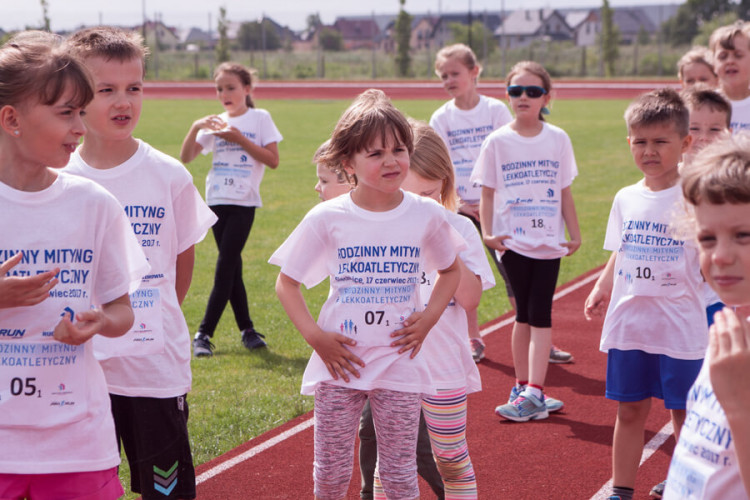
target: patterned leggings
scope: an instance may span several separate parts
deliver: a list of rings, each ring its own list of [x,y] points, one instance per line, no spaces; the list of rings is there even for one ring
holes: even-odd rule
[[[321,500],[337,500],[345,498],[353,473],[354,445],[360,417],[365,401],[369,397],[375,426],[378,448],[378,464],[376,472],[376,487],[381,484],[379,475],[383,477],[381,489],[389,498],[403,500],[419,498],[416,462],[416,448],[421,394],[378,389],[369,391],[356,390],[329,384],[320,384],[315,393],[314,465],[315,497]]]

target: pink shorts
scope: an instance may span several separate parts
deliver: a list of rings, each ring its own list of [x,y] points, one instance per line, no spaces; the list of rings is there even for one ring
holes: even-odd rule
[[[106,500],[117,499],[125,494],[118,476],[116,467],[110,469],[98,471],[51,474],[10,474],[0,473],[0,500],[15,500],[27,498],[34,500]]]

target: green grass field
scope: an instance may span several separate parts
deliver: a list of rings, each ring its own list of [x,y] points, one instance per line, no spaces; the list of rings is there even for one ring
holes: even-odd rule
[[[318,145],[327,138],[349,101],[279,101],[258,102],[259,107],[269,110],[284,139],[280,144],[280,165],[276,171],[267,169],[261,188],[264,205],[256,214],[255,223],[243,254],[244,274],[252,317],[257,329],[265,335],[270,349],[250,353],[242,347],[230,308],[226,310],[214,337],[215,355],[208,359],[193,360],[193,389],[190,395],[190,431],[195,464],[201,464],[262,433],[312,409],[313,399],[299,395],[301,377],[311,350],[291,324],[277,300],[274,289],[278,268],[266,263],[269,257],[318,199],[314,191],[315,173],[311,158]],[[602,249],[605,226],[612,198],[618,189],[639,179],[639,173],[633,164],[625,139],[626,131],[622,117],[627,101],[556,101],[548,120],[567,131],[573,142],[579,169],[573,188],[583,239],[582,247],[573,257],[563,259],[559,285],[605,262],[607,255]],[[221,112],[221,106],[214,100],[147,100],[136,135],[164,152],[177,157],[182,140],[192,121],[207,114]],[[202,316],[212,282],[216,251],[211,234],[197,246],[193,284],[182,309],[193,334]],[[503,286],[498,286],[484,293],[479,312],[480,324],[488,321],[507,311],[509,306]],[[443,101],[394,101],[395,105],[409,116],[426,121]],[[188,166],[202,194],[210,156],[201,156]],[[322,284],[306,293],[311,311],[316,315],[327,294],[327,286]],[[121,475],[125,489],[129,489],[128,468],[124,460]]]

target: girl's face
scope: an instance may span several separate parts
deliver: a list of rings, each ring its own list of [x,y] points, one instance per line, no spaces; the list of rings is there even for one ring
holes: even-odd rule
[[[454,98],[464,96],[476,90],[476,82],[479,72],[479,67],[476,66],[471,70],[462,62],[457,58],[452,58],[444,59],[438,68],[438,73],[443,84],[444,89]]]
[[[409,166],[409,154],[405,145],[391,132],[387,132],[384,138],[378,137],[365,149],[356,153],[350,158],[344,161],[344,167],[349,175],[357,175],[357,184],[355,190],[359,196],[365,196],[377,203],[381,201],[385,204],[394,201],[392,197],[400,192],[399,188],[408,174]]]
[[[742,86],[747,89],[748,81],[750,81],[750,65],[747,60],[750,55],[750,40],[743,35],[738,35],[733,38],[734,49],[726,49],[719,46],[714,53],[714,68],[723,88],[730,88]]]
[[[518,97],[508,97],[516,119],[523,120],[529,120],[533,119],[538,120],[542,108],[549,104],[550,96],[548,92],[539,97],[532,98],[527,95],[527,91],[525,91]],[[540,77],[526,71],[523,71],[512,77],[510,82],[510,86],[534,86],[544,88],[543,81]]]
[[[251,87],[243,84],[239,77],[235,74],[230,72],[220,72],[215,81],[217,96],[224,108],[230,116],[239,116],[245,113],[248,108],[246,98],[251,92]]]
[[[707,282],[726,305],[733,306],[750,304],[750,203],[729,204],[712,204],[704,202],[694,207],[697,227],[697,238],[700,249],[700,264],[702,273]]]
[[[402,189],[406,191],[411,192],[420,196],[431,198],[439,203],[441,202],[441,192],[443,184],[443,180],[431,180],[417,174],[412,170],[410,170],[402,185]]]
[[[682,78],[681,82],[683,88],[689,88],[698,83],[703,83],[715,89],[718,85],[718,79],[709,66],[700,62],[691,62],[683,66],[682,71]]]
[[[315,186],[315,190],[319,195],[320,201],[326,201],[347,193],[351,190],[352,186],[347,181],[341,182],[335,172],[323,164],[316,164],[316,170],[318,181]]]

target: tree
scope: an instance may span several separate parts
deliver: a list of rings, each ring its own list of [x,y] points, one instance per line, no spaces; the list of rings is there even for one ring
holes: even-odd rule
[[[714,30],[722,26],[729,25],[737,21],[738,17],[733,11],[716,17],[710,21],[703,24],[700,28],[696,36],[693,38],[692,43],[694,45],[708,46],[709,39]]]
[[[218,25],[217,29],[219,37],[215,50],[216,59],[217,63],[225,62],[230,60],[229,43],[227,31],[228,29],[228,23],[226,15],[226,7],[220,7],[219,12]]]
[[[322,22],[318,13],[314,13],[307,16],[306,21],[306,26],[308,31],[317,30],[321,25],[322,27]]]
[[[748,7],[748,1],[743,0],[738,7],[730,0],[688,0],[679,7],[675,16],[662,24],[662,31],[665,40],[674,46],[690,44],[699,32],[701,27],[715,18],[731,12],[736,12]]]
[[[405,0],[398,0],[401,6],[395,24],[395,33],[397,46],[396,65],[397,72],[399,76],[408,76],[411,64],[410,49],[411,30],[412,16],[404,10]]]
[[[607,76],[614,76],[615,72],[616,62],[619,56],[619,29],[614,25],[613,18],[613,12],[609,5],[609,0],[603,0],[603,4],[601,10],[602,25],[601,40],[603,61],[606,69]]]
[[[330,27],[321,27],[318,32],[318,41],[320,48],[326,51],[340,51],[344,49],[343,38],[340,32]]]
[[[51,22],[49,16],[48,9],[49,5],[47,0],[40,0],[43,16],[43,24],[42,28],[44,31],[51,32]]]
[[[474,21],[471,26],[471,32],[469,35],[469,27],[461,23],[451,23],[450,26],[453,38],[453,43],[463,43],[469,45],[474,52],[484,58],[491,55],[496,47],[493,36],[481,21]],[[487,38],[493,42],[486,44],[486,55],[484,40]]]
[[[262,23],[255,21],[242,23],[239,28],[237,35],[237,41],[239,46],[244,50],[260,50],[264,47],[263,40],[265,34],[265,50],[276,50],[282,47],[281,41],[271,21],[263,18]]]

